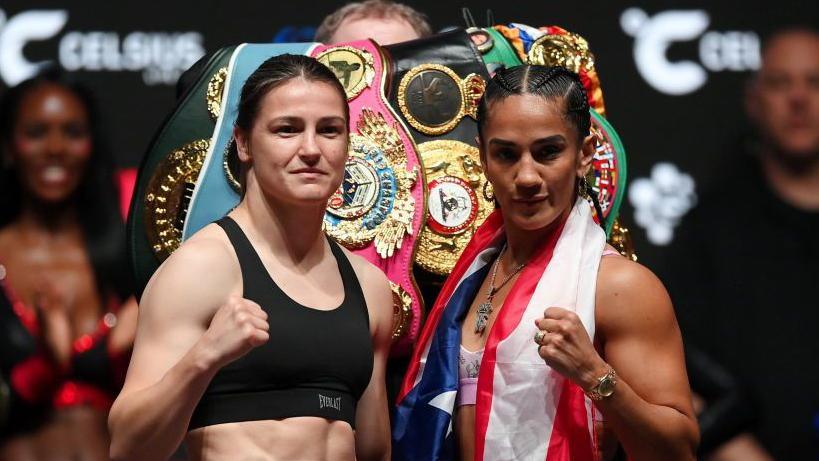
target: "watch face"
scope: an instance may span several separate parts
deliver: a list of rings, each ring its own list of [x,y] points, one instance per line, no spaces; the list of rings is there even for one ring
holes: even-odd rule
[[[603,397],[607,397],[613,394],[616,382],[611,375],[607,375],[600,381],[598,389],[599,394],[603,396]]]

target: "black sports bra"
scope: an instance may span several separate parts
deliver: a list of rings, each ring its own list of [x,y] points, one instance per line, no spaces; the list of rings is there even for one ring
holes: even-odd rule
[[[259,304],[268,315],[270,340],[218,371],[195,409],[188,429],[231,422],[280,419],[299,416],[312,416],[345,421],[355,428],[355,408],[370,380],[373,367],[373,354],[366,303],[359,282],[348,260],[337,244],[330,242],[344,286],[344,300],[338,308],[326,311],[306,307],[297,303],[287,296],[273,280],[244,233],[234,220],[226,216],[216,223],[224,229],[237,255],[243,279],[243,297]]]

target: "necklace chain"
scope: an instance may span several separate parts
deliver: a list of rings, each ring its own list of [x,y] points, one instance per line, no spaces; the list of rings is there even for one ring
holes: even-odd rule
[[[527,263],[521,263],[506,276],[497,287],[494,286],[497,270],[502,257],[508,246],[504,246],[495,262],[492,275],[487,293],[487,300],[491,300],[497,292],[517,274]]]
[[[498,267],[503,255],[508,247],[505,245],[499,254],[494,264],[491,278],[486,297],[486,301],[479,305],[476,319],[475,332],[482,335],[486,327],[489,316],[493,310],[492,303],[493,298],[497,292],[511,280],[516,274],[522,270],[526,263],[521,263],[506,276],[496,288],[495,283]]]

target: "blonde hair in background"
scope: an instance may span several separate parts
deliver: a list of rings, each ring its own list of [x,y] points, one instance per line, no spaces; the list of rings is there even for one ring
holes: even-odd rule
[[[353,2],[345,5],[326,17],[318,27],[315,37],[315,42],[328,42],[344,20],[351,18],[397,18],[402,19],[411,25],[421,38],[432,35],[432,30],[425,15],[406,5],[386,0],[367,0],[362,2]]]

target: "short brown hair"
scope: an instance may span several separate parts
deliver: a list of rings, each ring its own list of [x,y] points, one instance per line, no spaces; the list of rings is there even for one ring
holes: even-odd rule
[[[346,93],[339,80],[331,70],[312,57],[301,55],[283,54],[269,58],[258,67],[247,79],[244,83],[241,90],[235,126],[247,132],[251,130],[259,112],[263,98],[272,90],[294,79],[301,78],[310,81],[327,83],[335,89],[344,103],[345,115],[349,122],[349,110]]]
[[[318,28],[315,37],[315,42],[328,42],[332,36],[336,32],[343,21],[349,18],[400,18],[410,24],[420,37],[432,36],[432,30],[425,15],[406,5],[388,0],[364,0],[366,1],[348,3],[325,18]]]

